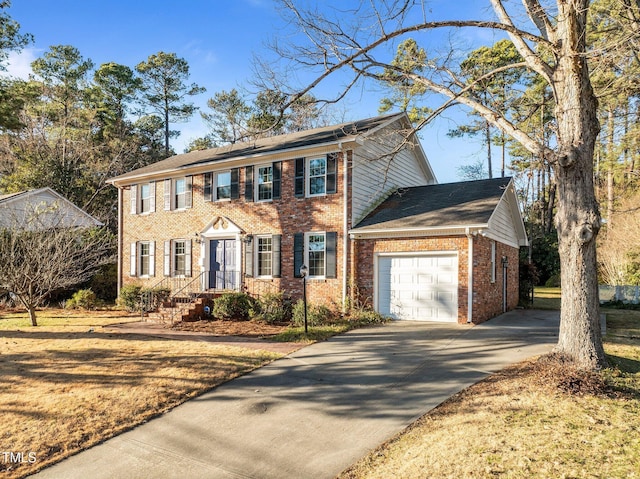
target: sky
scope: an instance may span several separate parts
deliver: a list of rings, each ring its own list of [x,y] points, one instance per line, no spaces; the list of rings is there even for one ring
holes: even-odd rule
[[[206,112],[206,100],[219,91],[248,86],[253,73],[252,58],[272,55],[265,45],[271,38],[281,40],[284,22],[270,0],[74,0],[13,0],[7,13],[21,25],[21,33],[31,33],[36,40],[19,54],[9,56],[8,73],[25,79],[30,70],[29,64],[48,50],[51,45],[70,45],[78,49],[85,59],[91,59],[97,67],[103,63],[114,62],[133,67],[153,54],[163,51],[185,59],[190,67],[190,81],[206,88],[206,92],[191,100]],[[421,133],[422,146],[440,183],[459,181],[458,167],[485,158],[486,154],[478,139],[451,139],[445,134],[459,122],[465,120],[465,114],[454,114],[434,122]],[[365,85],[348,98],[340,107],[345,121],[377,116],[381,93],[378,87]],[[188,123],[173,124],[171,128],[182,131],[180,137],[171,141],[174,151],[181,153],[190,141],[206,134],[208,130],[197,112]],[[445,6],[443,14],[460,15],[452,9],[461,6],[456,2],[433,0],[432,4]],[[344,0],[344,4],[358,1]],[[322,88],[333,88],[330,83]],[[323,1],[314,2],[322,7]]]

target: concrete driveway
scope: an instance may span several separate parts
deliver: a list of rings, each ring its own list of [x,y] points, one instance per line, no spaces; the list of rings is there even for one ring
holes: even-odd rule
[[[398,322],[383,326],[357,330],[299,350],[280,360],[221,386],[176,408],[163,416],[42,471],[35,478],[257,478],[332,478],[371,450],[455,393],[503,367],[529,357],[550,351],[558,338],[559,312],[514,311],[475,327],[440,323]]]

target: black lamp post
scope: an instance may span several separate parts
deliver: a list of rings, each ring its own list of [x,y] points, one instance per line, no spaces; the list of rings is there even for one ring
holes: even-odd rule
[[[303,293],[304,315],[304,322],[305,336],[308,332],[307,309],[307,305],[306,284],[306,279],[308,272],[308,267],[303,264],[300,269],[300,274],[303,279]]]

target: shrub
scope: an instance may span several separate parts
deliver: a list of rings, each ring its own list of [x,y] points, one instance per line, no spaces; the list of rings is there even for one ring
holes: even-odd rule
[[[72,297],[65,303],[65,308],[70,309],[92,309],[96,308],[98,304],[98,300],[96,294],[90,289],[82,289],[74,293]]]
[[[353,310],[350,314],[349,321],[356,323],[360,325],[375,324],[382,324],[387,322],[392,319],[379,313],[370,308],[363,308],[361,309]]]
[[[117,302],[119,306],[124,307],[127,311],[131,312],[139,310],[140,304],[140,296],[143,288],[139,285],[124,285],[120,290],[120,294]]]
[[[246,293],[232,292],[230,293],[226,293],[217,298],[215,298],[213,302],[212,313],[215,318],[222,319],[228,319],[238,321],[244,321],[249,319],[252,311],[256,310],[256,300]]]
[[[553,274],[545,283],[545,287],[561,287],[561,283],[560,274]]]
[[[336,320],[336,313],[324,305],[320,304],[307,303],[307,324],[310,326],[317,326],[330,324]],[[293,324],[298,327],[304,325],[304,304],[303,300],[299,300],[293,307]]]
[[[270,324],[287,322],[291,320],[292,312],[292,304],[291,300],[285,297],[283,292],[279,292],[277,293],[269,293],[262,296],[258,299],[256,306],[252,314],[252,318]]]

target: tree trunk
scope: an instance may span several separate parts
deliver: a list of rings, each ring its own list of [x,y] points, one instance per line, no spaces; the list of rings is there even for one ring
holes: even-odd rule
[[[585,57],[584,33],[586,29],[586,16],[588,1],[571,0],[566,2],[559,2],[557,37],[562,40],[557,65],[553,74],[553,82],[558,128],[558,153],[556,157],[558,206],[556,224],[558,231],[562,289],[560,333],[556,351],[568,355],[580,366],[589,369],[599,368],[606,365],[600,326],[596,253],[596,237],[600,228],[600,216],[596,199],[593,180],[593,157],[596,138],[599,132],[599,124],[596,114],[597,102],[592,89]]]
[[[485,131],[487,147],[487,157],[488,175],[489,179],[493,179],[492,172],[492,164],[491,141],[491,124],[487,121],[485,124]]]
[[[36,316],[36,310],[34,306],[30,306],[26,309],[28,309],[29,316],[32,324],[32,326],[38,326]]]

